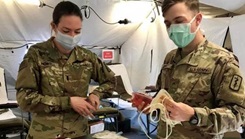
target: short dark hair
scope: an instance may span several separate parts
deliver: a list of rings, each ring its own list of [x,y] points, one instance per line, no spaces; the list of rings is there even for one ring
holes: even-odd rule
[[[199,8],[199,0],[164,0],[162,5],[162,9],[163,17],[167,10],[168,10],[174,5],[178,3],[180,3],[184,2],[187,7],[192,11],[194,11],[198,13],[200,11]]]
[[[58,3],[54,9],[53,14],[53,23],[57,25],[60,21],[60,18],[65,15],[74,15],[80,17],[81,20],[83,20],[82,14],[81,11],[77,5],[69,1],[63,1],[59,3]]]

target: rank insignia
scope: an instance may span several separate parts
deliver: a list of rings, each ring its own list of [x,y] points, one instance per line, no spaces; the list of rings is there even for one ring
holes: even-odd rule
[[[235,74],[235,76],[234,74],[231,80],[229,88],[234,91],[238,91],[240,88],[242,81],[242,77],[238,75]]]

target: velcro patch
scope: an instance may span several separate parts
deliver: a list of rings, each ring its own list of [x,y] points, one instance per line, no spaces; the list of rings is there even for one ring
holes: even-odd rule
[[[240,89],[242,81],[242,77],[238,75],[235,74],[235,76],[234,74],[230,82],[229,88],[234,91],[238,91]]]
[[[207,74],[211,73],[211,69],[209,68],[193,67],[189,67],[188,70],[188,72],[196,73],[200,73]]]

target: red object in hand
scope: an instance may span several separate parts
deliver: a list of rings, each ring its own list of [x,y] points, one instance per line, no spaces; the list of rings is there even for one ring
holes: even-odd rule
[[[151,102],[153,98],[150,96],[148,96],[142,93],[134,92],[133,95],[132,103],[137,107],[142,104],[143,101],[145,103],[143,107],[144,107],[151,103]]]

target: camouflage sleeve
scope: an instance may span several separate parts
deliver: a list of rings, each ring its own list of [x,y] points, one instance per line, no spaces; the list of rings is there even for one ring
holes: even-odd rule
[[[44,112],[48,113],[53,111],[57,111],[64,110],[71,108],[70,103],[70,98],[68,97],[56,97],[52,96],[42,95],[40,87],[41,86],[40,81],[40,75],[37,60],[35,59],[36,55],[35,54],[35,50],[31,47],[28,52],[25,56],[21,64],[20,65],[17,79],[15,87],[17,91],[16,98],[20,108],[26,111],[35,113]]]
[[[158,76],[156,84],[156,88],[157,92],[161,90],[160,89],[162,88],[162,80],[161,82],[162,77],[161,79],[162,74],[162,70],[161,68],[160,74]]]
[[[166,81],[162,81],[162,79],[166,79],[161,77],[166,75],[161,75],[164,73],[162,71],[165,65],[171,63],[172,60],[175,55],[176,51],[177,50],[173,51],[172,51],[168,53],[167,54],[164,60],[164,62],[161,69],[160,74],[158,76],[156,84],[156,88],[157,92],[161,90],[163,88],[165,88],[165,84],[162,83]]]
[[[94,68],[92,76],[93,80],[99,83],[99,87],[96,88],[92,93],[96,95],[100,98],[104,98],[112,96],[112,93],[115,88],[116,80],[114,72],[103,62],[95,55],[96,59],[94,63]]]
[[[199,120],[198,126],[200,126],[203,131],[209,134],[215,134],[224,133],[230,131],[234,131],[243,124],[245,113],[245,105],[244,82],[239,69],[238,62],[234,59],[233,58],[227,62],[224,68],[224,72],[221,79],[221,83],[216,85],[215,88],[219,88],[217,90],[219,91],[215,92],[216,97],[215,100],[216,104],[215,109],[209,109],[208,107],[200,108],[194,108],[198,116]],[[220,77],[216,77],[212,84]]]

